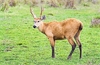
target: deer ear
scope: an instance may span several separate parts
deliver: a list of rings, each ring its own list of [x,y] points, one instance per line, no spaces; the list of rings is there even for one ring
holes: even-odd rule
[[[41,20],[45,20],[46,18],[44,14],[42,17],[41,15]]]

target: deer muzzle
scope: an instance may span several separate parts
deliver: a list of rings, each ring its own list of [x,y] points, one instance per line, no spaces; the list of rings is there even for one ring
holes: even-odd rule
[[[35,24],[33,27],[34,28],[36,28]]]

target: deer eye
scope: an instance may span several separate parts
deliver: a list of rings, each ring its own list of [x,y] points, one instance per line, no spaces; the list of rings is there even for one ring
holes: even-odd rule
[[[40,22],[39,20],[38,22]]]

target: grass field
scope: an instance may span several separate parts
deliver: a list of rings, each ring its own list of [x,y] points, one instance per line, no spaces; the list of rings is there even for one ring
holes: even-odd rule
[[[56,41],[56,49],[55,54],[56,52],[56,58],[52,59],[51,56],[51,49],[50,44],[46,36],[40,32],[36,29],[33,29],[33,19],[31,13],[30,15],[29,6],[27,5],[19,5],[15,7],[10,7],[8,11],[4,12],[0,11],[0,65],[100,65],[100,28],[95,28],[97,27],[91,28],[89,27],[92,19],[93,18],[100,15],[99,9],[100,11],[100,5],[91,5],[90,7],[78,6],[77,5],[77,9],[73,10],[74,9],[55,8],[45,7],[45,9],[43,13],[44,14],[46,15],[46,19],[45,22],[50,22],[48,21],[56,20],[60,21],[64,20],[68,18],[76,18],[82,21],[84,25],[84,27],[81,33],[81,39],[80,37],[82,44],[83,48],[82,54],[83,52],[82,59],[79,59],[79,52],[78,45],[76,48],[72,56],[71,60],[66,60],[67,57],[70,52],[71,48],[71,47],[67,40],[60,40]],[[34,7],[33,9],[37,16],[39,16],[40,12],[40,8],[38,7]],[[51,15],[48,14],[53,14],[53,16]]]

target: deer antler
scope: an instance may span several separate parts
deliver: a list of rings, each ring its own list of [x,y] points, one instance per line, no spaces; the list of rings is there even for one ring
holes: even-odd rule
[[[42,15],[43,10],[44,11],[41,5],[41,9],[40,18]]]
[[[33,11],[31,7],[30,8],[30,13],[32,14],[33,18],[36,18],[36,16]]]

